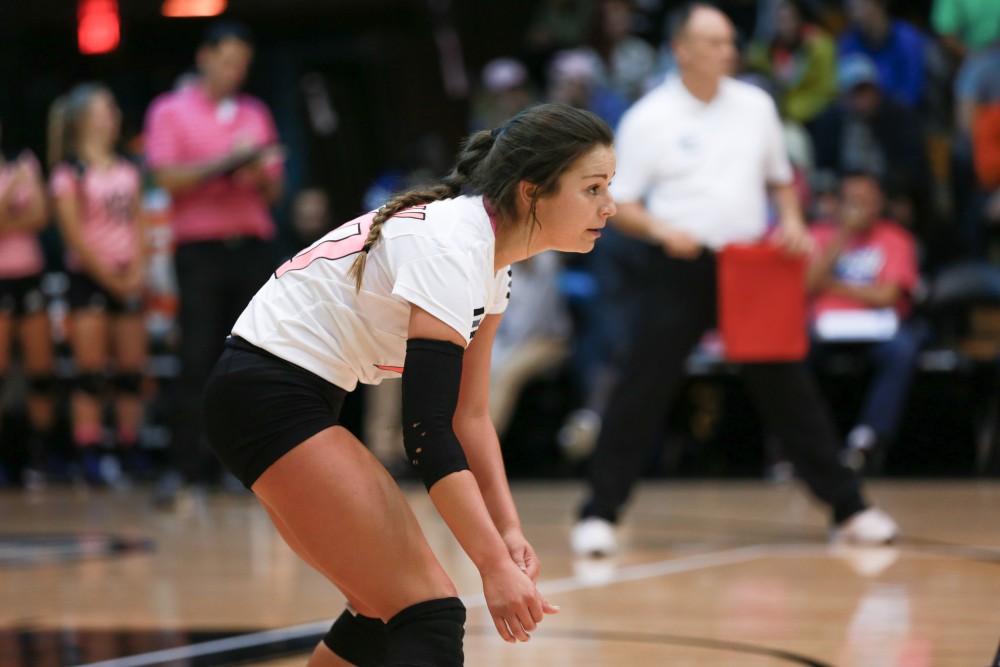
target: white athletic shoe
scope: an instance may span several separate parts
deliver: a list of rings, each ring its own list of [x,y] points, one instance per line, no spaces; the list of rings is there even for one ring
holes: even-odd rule
[[[877,545],[883,545],[895,541],[899,535],[899,527],[889,515],[877,508],[869,508],[854,515],[831,531],[831,542],[838,544]]]
[[[578,556],[597,557],[603,557],[612,555],[618,551],[618,544],[613,523],[598,517],[588,517],[581,520],[573,527],[571,535],[571,547],[574,554]]]

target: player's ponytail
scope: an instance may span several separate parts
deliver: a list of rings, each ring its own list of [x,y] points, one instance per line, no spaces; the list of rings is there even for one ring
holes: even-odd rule
[[[580,157],[599,145],[612,146],[613,133],[604,121],[591,112],[555,102],[531,107],[517,114],[496,129],[478,132],[469,136],[464,143],[451,172],[434,187],[404,193],[393,198],[377,211],[362,252],[357,255],[348,274],[360,291],[368,253],[381,239],[383,226],[389,218],[410,207],[465,194],[478,194],[487,199],[497,215],[498,227],[521,224],[540,225],[535,212],[538,199],[552,195],[558,190],[560,177]],[[526,212],[518,207],[517,185],[523,180],[534,185],[530,207]]]
[[[429,188],[408,191],[393,197],[380,208],[374,217],[362,251],[357,256],[348,272],[348,277],[354,281],[356,290],[360,291],[367,259],[369,252],[381,238],[382,227],[389,218],[406,209],[430,202],[457,197],[470,181],[471,175],[475,168],[489,153],[494,143],[497,132],[486,130],[471,135],[465,140],[451,172],[436,185]]]

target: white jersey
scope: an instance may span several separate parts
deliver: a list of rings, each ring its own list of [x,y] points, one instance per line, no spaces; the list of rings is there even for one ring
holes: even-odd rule
[[[510,268],[494,272],[495,235],[481,197],[461,196],[403,210],[382,226],[382,238],[369,253],[361,292],[346,275],[366,239],[375,212],[368,213],[335,229],[277,269],[239,317],[231,333],[350,392],[358,383],[377,384],[386,378],[399,377],[403,371],[411,303],[418,306],[458,331],[469,344],[485,315],[503,313],[509,300]]]

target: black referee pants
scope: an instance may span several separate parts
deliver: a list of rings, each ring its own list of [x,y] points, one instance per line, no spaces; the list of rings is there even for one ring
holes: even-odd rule
[[[179,349],[180,370],[174,402],[169,464],[189,481],[205,481],[211,469],[217,466],[203,439],[201,404],[206,381],[223,350],[225,341],[238,317],[275,268],[273,255],[269,243],[253,238],[242,237],[234,240],[190,243],[177,246],[175,264],[179,294],[179,323],[181,334]]]
[[[582,510],[582,517],[597,516],[614,522],[642,471],[649,450],[683,381],[687,357],[706,331],[717,327],[717,282],[715,254],[706,252],[694,262],[667,257],[659,247],[650,247],[649,275],[643,284],[634,286],[643,302],[637,319],[632,322],[631,340],[619,361],[618,377],[602,420],[602,428],[590,464],[591,497]],[[817,498],[832,507],[834,520],[839,522],[865,507],[856,474],[841,464],[838,455],[840,444],[832,416],[805,363],[755,363],[742,365],[742,376],[767,428],[777,436],[796,471]]]

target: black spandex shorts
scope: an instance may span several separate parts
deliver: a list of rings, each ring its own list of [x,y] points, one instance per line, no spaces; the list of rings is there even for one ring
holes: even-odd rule
[[[281,359],[237,337],[227,339],[225,349],[206,383],[203,402],[204,426],[210,447],[226,468],[249,489],[264,471],[293,448],[322,430],[339,424],[340,413],[347,391],[296,365]]]
[[[143,305],[141,297],[123,300],[113,295],[87,275],[80,273],[69,273],[70,282],[67,297],[71,310],[79,310],[92,309],[115,315],[132,315],[142,313]]]
[[[41,274],[19,278],[0,279],[0,315],[10,315],[16,317],[26,316],[43,310],[46,305],[46,300],[41,288]]]

